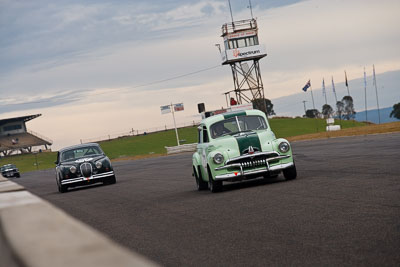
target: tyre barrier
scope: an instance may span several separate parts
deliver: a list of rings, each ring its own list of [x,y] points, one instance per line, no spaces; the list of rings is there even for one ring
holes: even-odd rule
[[[68,267],[72,266],[83,267],[134,266],[158,266],[157,264],[136,253],[129,250],[116,243],[96,230],[72,217],[48,202],[30,193],[23,187],[7,179],[0,177],[0,237],[2,246],[7,246],[12,255],[4,255],[5,251],[0,250],[0,266],[10,266],[43,267]],[[9,262],[4,263],[5,256],[14,261],[13,265]]]

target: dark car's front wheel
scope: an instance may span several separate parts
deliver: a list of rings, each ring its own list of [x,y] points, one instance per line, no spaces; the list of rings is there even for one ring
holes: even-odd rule
[[[116,183],[116,179],[115,175],[112,176],[103,181],[103,184],[114,184]]]
[[[58,190],[60,193],[64,193],[68,191],[68,187],[66,185],[62,185],[61,182],[62,181],[57,180]]]
[[[283,172],[284,176],[286,180],[291,180],[296,179],[297,175],[296,166],[294,165],[292,167],[284,169]],[[294,162],[292,163],[294,164]]]

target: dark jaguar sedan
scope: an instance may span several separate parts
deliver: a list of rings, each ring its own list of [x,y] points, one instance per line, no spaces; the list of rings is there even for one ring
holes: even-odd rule
[[[88,143],[64,148],[59,151],[57,155],[56,168],[56,179],[59,192],[63,193],[67,191],[68,187],[72,187],[86,185],[101,182],[104,184],[113,184],[117,181],[109,158],[106,156],[97,143]]]
[[[13,164],[6,164],[0,168],[1,174],[5,177],[9,178],[10,177],[15,177],[19,178],[20,177],[20,173],[17,167]]]

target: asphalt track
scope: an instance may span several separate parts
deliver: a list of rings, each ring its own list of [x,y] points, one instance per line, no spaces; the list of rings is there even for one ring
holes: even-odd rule
[[[26,173],[16,180],[30,191],[51,202],[73,216],[101,231],[116,241],[165,266],[237,266],[294,265],[330,266],[334,265],[357,266],[400,266],[400,133],[297,142],[292,144],[299,176],[296,180],[286,182],[281,176],[269,181],[260,180],[224,185],[224,191],[216,194],[205,191],[199,192],[195,190],[195,182],[191,174],[191,153],[132,161],[116,162],[114,166],[117,176],[117,184],[106,186],[101,185],[72,190],[64,194],[58,194],[53,170]]]

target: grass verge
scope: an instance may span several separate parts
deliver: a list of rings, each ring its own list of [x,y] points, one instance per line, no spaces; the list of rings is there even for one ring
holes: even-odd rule
[[[339,131],[328,132],[324,132],[308,134],[301,135],[289,137],[287,139],[292,142],[293,141],[297,141],[317,139],[331,138],[349,136],[353,136],[373,134],[391,133],[396,132],[400,132],[400,122],[392,122],[390,123],[386,123],[378,125],[376,124],[367,125],[362,127],[347,128]]]

